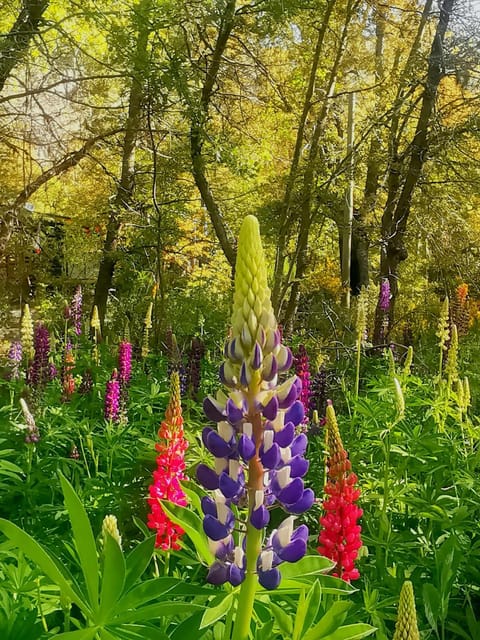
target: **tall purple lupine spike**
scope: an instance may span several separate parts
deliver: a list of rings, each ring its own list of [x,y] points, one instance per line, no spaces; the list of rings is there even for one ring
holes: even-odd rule
[[[388,278],[383,278],[380,285],[379,302],[379,307],[382,311],[387,312],[390,308],[390,297],[391,299],[390,283]]]
[[[267,589],[276,588],[282,579],[278,566],[283,562],[295,562],[305,554],[308,529],[304,524],[294,529],[294,518],[312,506],[314,499],[312,490],[304,487],[303,477],[308,469],[308,463],[303,457],[306,446],[306,435],[294,437],[295,429],[304,421],[305,411],[299,398],[303,385],[296,375],[278,384],[278,374],[287,371],[292,363],[292,353],[282,342],[270,300],[265,263],[257,219],[250,215],[243,221],[238,244],[232,324],[232,331],[224,350],[225,360],[220,369],[220,378],[230,392],[204,399],[204,410],[208,418],[217,424],[216,428],[206,427],[202,435],[203,443],[215,458],[214,469],[202,464],[197,469],[197,478],[204,487],[214,491],[214,499],[203,500],[204,528],[216,557],[207,579],[214,584],[229,582],[235,586],[241,583],[247,610],[251,604],[257,579]],[[270,519],[269,509],[277,502],[289,515],[283,523],[268,536],[264,533]]]
[[[300,399],[304,407],[305,415],[303,422],[304,426],[308,425],[311,396],[311,386],[310,361],[305,347],[302,343],[299,347],[294,359],[295,367],[295,371],[302,384]]]
[[[77,287],[70,306],[70,315],[72,319],[75,333],[79,337],[82,333],[82,312],[83,298],[81,285],[78,285]]]
[[[49,363],[50,349],[50,337],[48,329],[44,325],[40,324],[35,327],[34,334],[34,357],[28,373],[28,381],[31,386],[36,388],[44,386],[49,380],[56,376],[56,369]]]

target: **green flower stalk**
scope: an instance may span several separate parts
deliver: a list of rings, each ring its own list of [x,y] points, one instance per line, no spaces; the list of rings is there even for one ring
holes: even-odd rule
[[[397,620],[393,640],[420,640],[417,622],[413,586],[410,581],[405,581],[402,586],[400,596]]]
[[[436,335],[439,339],[440,354],[439,359],[439,380],[442,377],[444,353],[450,337],[449,301],[448,297],[445,297],[441,307],[438,326]]]
[[[399,380],[395,376],[394,380],[395,402],[397,411],[397,415],[398,419],[403,418],[405,411],[405,402],[403,393],[401,385]]]
[[[30,309],[28,304],[24,304],[24,308],[21,323],[21,340],[23,352],[29,362],[33,358],[34,352],[34,332],[32,319]]]
[[[93,331],[93,341],[94,339],[93,355],[95,363],[98,365],[99,361],[98,343],[100,339],[101,335],[101,325],[97,306],[95,305],[93,308],[90,324]]]
[[[367,293],[364,287],[357,299],[357,303],[356,326],[355,325],[357,339],[356,340],[356,366],[355,389],[355,398],[358,398],[360,377],[361,353],[362,344],[366,341],[365,340],[367,329]]]
[[[413,362],[413,357],[414,353],[413,348],[412,346],[409,346],[407,352],[404,364],[403,370],[403,374],[404,378],[407,378],[411,373],[411,369]]]
[[[459,347],[457,329],[456,325],[452,325],[451,330],[451,341],[448,350],[447,361],[445,367],[445,372],[447,379],[448,388],[451,390],[453,383],[456,383],[459,378],[458,367],[458,345]]]
[[[280,383],[277,377],[291,367],[293,360],[290,350],[281,344],[281,338],[271,304],[265,263],[258,222],[252,215],[244,219],[240,232],[237,253],[231,335],[225,346],[225,359],[220,368],[220,377],[228,392],[219,391],[216,396],[204,399],[204,410],[208,418],[217,424],[215,428],[205,427],[202,434],[204,445],[215,457],[215,468],[202,464],[197,467],[197,478],[204,487],[214,492],[213,497],[205,496],[202,501],[202,508],[205,515],[203,525],[216,559],[209,570],[208,581],[215,584],[241,585],[232,640],[248,639],[257,583],[268,589],[275,589],[282,579],[278,566],[283,562],[297,562],[306,553],[308,529],[304,524],[294,529],[294,518],[310,508],[315,500],[311,489],[305,489],[302,478],[308,470],[308,463],[303,457],[307,444],[306,434],[295,435],[295,429],[304,420],[304,409],[300,399],[301,383],[296,375]],[[290,515],[268,535],[264,532],[270,521],[270,509],[276,502]]]
[[[149,353],[149,335],[152,328],[152,322],[153,302],[150,302],[145,316],[144,323],[144,330],[143,337],[141,354],[143,358],[147,357]]]

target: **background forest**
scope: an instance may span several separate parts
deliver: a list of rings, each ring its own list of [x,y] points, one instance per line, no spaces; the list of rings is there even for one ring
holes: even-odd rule
[[[3,0],[0,13],[0,542],[0,636],[6,640],[144,640],[285,640],[356,640],[373,634],[377,640],[478,640],[480,636],[480,374],[480,2],[476,0],[184,0]],[[234,561],[219,508],[203,489],[220,491],[220,476],[239,483],[261,445],[266,476],[280,495],[295,481],[299,496],[274,508],[259,477],[280,543],[282,584],[270,592],[277,575],[272,558],[244,550],[261,582],[245,607],[242,544],[255,527],[245,520],[237,529]],[[343,520],[347,564],[330,554],[326,513],[333,490],[349,485],[350,515]],[[167,484],[176,482],[177,495],[159,494],[163,457],[174,449]],[[208,519],[220,522],[222,535],[207,542]],[[253,406],[259,428],[257,436],[244,429]],[[250,496],[248,517],[269,518]],[[233,575],[211,575],[217,555]],[[241,393],[270,400],[239,406]],[[300,517],[294,534],[292,518],[279,535],[285,512]],[[273,428],[278,411],[294,418]],[[222,539],[227,561],[211,544]],[[334,476],[334,455],[346,464]],[[244,507],[236,489],[235,515]],[[297,505],[304,499],[311,502],[308,514]],[[283,376],[292,365],[298,378]],[[168,527],[163,539],[157,517]],[[219,377],[230,398],[219,391]]]
[[[389,278],[392,298],[388,331],[399,338],[407,327],[423,330],[431,306],[465,280],[472,299],[478,298],[479,6],[468,2],[431,2],[380,3],[355,1],[161,2],[146,0],[136,3],[6,2],[2,13],[0,50],[1,266],[3,309],[32,297],[51,305],[52,294],[67,297],[80,282],[111,325],[124,323],[156,284],[156,332],[173,323],[179,336],[194,333],[203,322],[212,329],[229,288],[239,222],[248,212],[258,215],[271,259],[274,306],[284,327],[317,328],[321,316],[335,316],[351,272],[352,292]]]

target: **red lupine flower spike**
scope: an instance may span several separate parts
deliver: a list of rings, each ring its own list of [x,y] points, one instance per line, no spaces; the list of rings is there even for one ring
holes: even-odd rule
[[[333,560],[336,564],[333,575],[349,582],[360,577],[358,570],[354,565],[359,550],[362,545],[361,536],[361,527],[357,523],[363,512],[355,503],[360,496],[360,490],[355,488],[357,481],[357,476],[351,472],[351,464],[342,442],[332,402],[328,400],[326,418],[327,448],[329,456],[327,460],[327,482],[324,490],[327,496],[323,503],[325,515],[320,518],[319,553]]]
[[[187,478],[183,473],[185,468],[184,455],[185,451],[188,447],[188,443],[184,437],[183,421],[180,398],[180,387],[178,371],[171,374],[171,383],[170,400],[165,413],[165,419],[161,424],[158,435],[162,442],[156,444],[156,449],[159,454],[156,459],[157,469],[153,474],[154,483],[149,487],[150,496],[148,500],[151,510],[148,516],[148,527],[157,531],[155,546],[165,550],[176,550],[180,549],[179,541],[184,532],[182,528],[171,521],[163,510],[160,501],[167,500],[178,506],[187,506],[187,500],[184,492],[179,482]]]

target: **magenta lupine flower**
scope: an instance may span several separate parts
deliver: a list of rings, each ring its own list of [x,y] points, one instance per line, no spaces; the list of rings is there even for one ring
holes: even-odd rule
[[[205,351],[205,347],[201,339],[197,337],[193,337],[191,344],[191,347],[188,358],[187,371],[187,388],[190,399],[196,399],[199,391],[201,379],[201,361]]]
[[[19,371],[19,367],[22,360],[23,351],[21,342],[15,341],[11,343],[9,350],[8,355],[10,367],[10,378],[13,380],[18,379],[20,374]]]
[[[215,585],[229,582],[234,586],[244,582],[248,589],[255,574],[262,587],[275,589],[282,579],[278,566],[283,562],[296,562],[305,555],[309,530],[305,524],[294,528],[295,517],[310,508],[314,501],[313,490],[305,488],[303,478],[310,464],[304,457],[308,439],[304,433],[295,435],[296,427],[304,421],[304,409],[299,399],[302,384],[295,375],[279,383],[278,378],[290,369],[293,359],[289,348],[281,344],[280,334],[270,301],[266,270],[257,219],[249,215],[242,224],[238,245],[231,335],[225,345],[225,359],[220,368],[220,378],[228,391],[206,398],[203,405],[205,413],[216,427],[205,427],[202,434],[203,443],[215,459],[213,468],[201,463],[197,468],[197,478],[204,487],[215,493],[202,499],[203,525],[216,559],[210,568],[207,580]],[[266,535],[265,530],[270,520],[270,508],[276,503],[289,515],[278,527]]]
[[[77,286],[77,287],[70,306],[70,312],[73,323],[75,335],[80,336],[82,333],[82,306],[83,300],[81,284]]]
[[[121,341],[119,347],[119,354],[118,358],[119,364],[119,380],[122,387],[126,386],[129,382],[131,377],[132,355],[132,347],[131,343],[125,341]]]
[[[304,408],[305,416],[303,420],[303,424],[308,424],[309,418],[308,419],[310,407],[311,393],[310,367],[309,358],[305,346],[301,344],[294,359],[295,372],[302,384],[302,388],[299,399],[302,403]]]
[[[44,325],[40,324],[35,327],[34,334],[34,357],[28,373],[28,381],[31,386],[36,387],[42,387],[46,382],[54,377],[51,363],[49,362],[50,348],[50,337],[47,329]]]
[[[105,403],[104,412],[105,419],[114,422],[118,422],[120,415],[120,386],[117,369],[114,369],[110,379],[106,385]]]
[[[388,278],[382,278],[380,286],[379,303],[379,307],[382,311],[387,312],[390,307],[390,299],[391,295],[390,288],[390,283]]]

